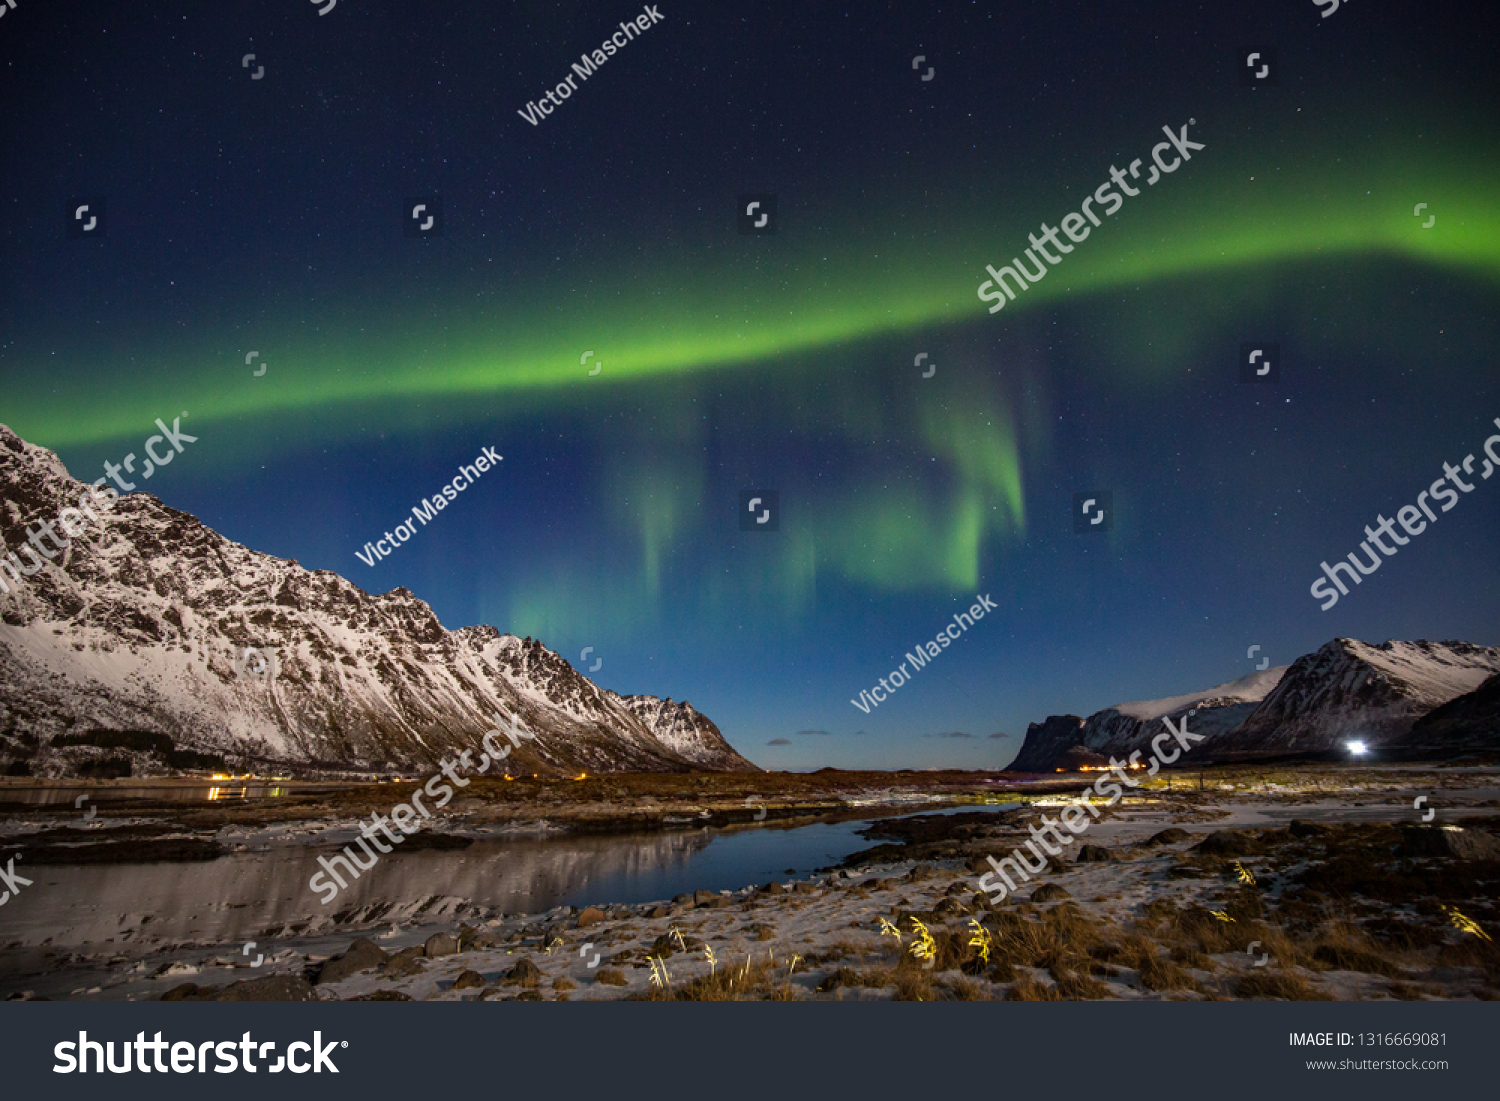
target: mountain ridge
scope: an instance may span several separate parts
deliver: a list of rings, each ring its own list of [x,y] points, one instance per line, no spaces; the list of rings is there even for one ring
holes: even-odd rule
[[[481,624],[447,631],[429,606],[403,587],[372,595],[340,575],[250,550],[143,492],[112,497],[73,479],[56,455],[0,428],[0,555],[16,568],[0,571],[7,592],[0,589],[0,767],[27,761],[45,775],[64,774],[92,753],[80,748],[49,753],[54,737],[103,730],[134,730],[166,734],[182,749],[289,766],[339,762],[363,772],[431,765],[446,754],[471,747],[484,731],[513,717],[537,735],[506,762],[518,769],[552,772],[759,770],[734,750],[712,722],[687,705],[647,696],[625,697],[598,687],[542,643]],[[98,522],[73,523],[45,563],[23,544],[40,544],[39,525],[71,511],[83,496]]]
[[[1500,649],[1459,641],[1434,642],[1389,640],[1377,645],[1339,636],[1288,665],[1251,674],[1204,692],[1108,707],[1085,718],[1052,715],[1043,724],[1031,723],[1021,749],[1007,768],[1014,771],[1052,771],[1074,747],[1107,757],[1126,757],[1137,748],[1149,755],[1149,738],[1164,728],[1156,722],[1167,716],[1175,721],[1191,712],[1191,729],[1206,739],[1193,748],[1196,762],[1337,751],[1352,739],[1373,747],[1404,744],[1416,724],[1430,712],[1477,689],[1500,670]],[[1447,731],[1449,749],[1457,752],[1463,739],[1451,722],[1431,727],[1429,733]],[[1487,712],[1483,702],[1454,714],[1467,721]],[[1429,736],[1427,750],[1435,748]]]

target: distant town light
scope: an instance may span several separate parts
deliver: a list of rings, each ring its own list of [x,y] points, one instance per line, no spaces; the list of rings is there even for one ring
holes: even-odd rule
[[[1361,740],[1353,740],[1347,743],[1347,747],[1350,753],[1355,756],[1363,756],[1367,751],[1367,747],[1365,742]]]

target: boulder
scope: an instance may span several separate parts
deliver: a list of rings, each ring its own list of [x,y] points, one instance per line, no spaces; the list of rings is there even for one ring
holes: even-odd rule
[[[486,982],[482,975],[473,970],[465,970],[454,981],[451,989],[459,990],[484,987]]]
[[[1193,851],[1207,855],[1230,856],[1238,857],[1260,852],[1260,846],[1256,840],[1244,831],[1232,830],[1220,830],[1210,834],[1202,841],[1193,847]]]
[[[765,895],[781,895],[787,893],[785,888],[781,883],[775,882],[771,882],[766,884],[759,889],[759,893]]]
[[[606,915],[603,910],[593,906],[587,906],[579,913],[576,924],[578,928],[585,928],[607,920]]]
[[[692,901],[695,906],[706,906],[712,904],[722,897],[717,892],[705,890],[698,890],[693,893]]]
[[[1409,825],[1402,828],[1401,855],[1445,857],[1468,860],[1500,860],[1500,841],[1490,834],[1479,829],[1447,826]]]
[[[449,934],[439,933],[430,937],[423,946],[424,955],[428,958],[436,958],[456,954],[459,950],[458,940]]]
[[[412,1001],[411,996],[393,990],[383,989],[350,998],[346,1001],[366,1001],[381,1002]]]
[[[1158,832],[1140,843],[1141,847],[1153,847],[1178,843],[1190,839],[1192,834],[1181,828],[1172,827]]]
[[[1080,849],[1076,858],[1078,862],[1114,862],[1116,858],[1110,850],[1100,845],[1084,844]]]
[[[1034,890],[1029,900],[1034,904],[1038,904],[1058,899],[1071,898],[1071,894],[1064,888],[1057,884],[1048,883],[1041,886]]]
[[[355,941],[345,952],[326,961],[319,972],[316,983],[321,984],[340,982],[359,972],[379,967],[387,961],[389,955],[365,937]]]
[[[544,977],[540,968],[530,960],[522,957],[505,976],[507,982],[520,984],[527,987],[538,985]]]
[[[424,950],[422,946],[412,946],[401,950],[384,962],[380,969],[383,974],[392,977],[404,977],[419,972],[425,965]]]
[[[1294,819],[1289,823],[1288,830],[1291,836],[1299,838],[1326,835],[1332,832],[1331,828],[1326,825]]]
[[[659,905],[650,909],[646,915],[648,918],[657,919],[671,916],[672,910],[669,906]]]

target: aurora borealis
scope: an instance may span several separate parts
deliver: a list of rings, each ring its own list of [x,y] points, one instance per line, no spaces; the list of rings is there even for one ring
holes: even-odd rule
[[[1312,2],[1223,14],[1175,2],[1130,15],[1064,2],[1031,13],[887,3],[822,10],[676,2],[539,127],[514,111],[635,8],[591,3],[339,6],[324,19],[301,4],[19,7],[0,26],[6,160],[0,170],[0,420],[89,479],[178,411],[202,441],[149,489],[237,541],[382,591],[404,584],[454,627],[477,622],[536,637],[571,661],[592,645],[604,687],[691,699],[745,755],[768,767],[1004,765],[1031,720],[1208,687],[1249,671],[1251,644],[1282,664],[1336,636],[1495,641],[1500,487],[1482,486],[1463,510],[1325,615],[1306,587],[1366,519],[1403,501],[1430,468],[1474,448],[1500,409],[1500,240],[1494,74],[1478,34],[1411,35],[1407,7],[1365,0],[1324,23]],[[1124,207],[1044,280],[992,317],[974,289],[1032,233],[1190,116],[1202,153]],[[355,551],[486,445],[506,459],[397,554],[368,568]],[[981,592],[1000,606],[898,695],[867,717],[848,700]],[[1277,386],[1238,384],[1238,347],[1276,341],[1286,357]],[[737,235],[732,200],[745,191],[779,195],[776,235]],[[1109,488],[1118,514],[1108,535],[1072,533],[1072,494]],[[105,240],[68,240],[62,211],[78,195],[108,195]],[[1278,86],[1241,88],[1234,57],[1245,42],[1277,43]],[[780,493],[779,531],[741,533],[734,510],[749,487]],[[442,238],[403,236],[403,197],[435,194],[446,203]],[[239,62],[253,51],[266,76],[252,82]],[[937,73],[922,83],[909,66],[919,53]]]

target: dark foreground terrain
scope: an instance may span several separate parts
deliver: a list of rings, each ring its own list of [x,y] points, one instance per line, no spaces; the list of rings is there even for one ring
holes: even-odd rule
[[[1089,776],[1057,776],[1041,784],[983,773],[857,773],[613,776],[572,781],[474,781],[448,809],[447,817],[405,842],[447,851],[491,830],[538,820],[573,831],[782,829],[842,817],[870,818],[863,849],[816,876],[716,892],[700,890],[649,904],[560,907],[540,914],[404,914],[398,923],[348,909],[329,922],[268,928],[256,938],[276,950],[255,967],[238,944],[130,942],[90,954],[12,943],[0,948],[0,982],[7,993],[118,998],[466,1000],[567,998],[724,999],[1492,999],[1500,995],[1499,773],[1492,768],[1371,767],[1223,768],[1149,780],[998,903],[979,891],[979,877],[1030,837],[1026,827],[1059,813]],[[310,847],[323,829],[389,810],[412,785],[383,784],[241,804],[133,805],[127,818],[81,823],[72,808],[9,814],[0,862],[23,851],[25,868],[68,863],[214,860],[226,838],[295,827]],[[960,809],[947,815],[912,814],[924,805]],[[66,988],[69,975],[88,972],[87,986]]]

